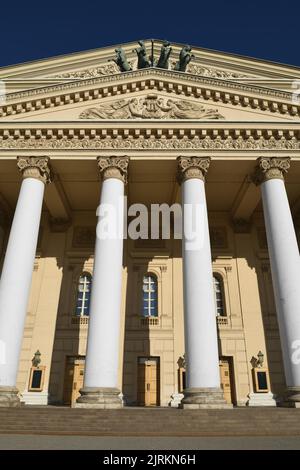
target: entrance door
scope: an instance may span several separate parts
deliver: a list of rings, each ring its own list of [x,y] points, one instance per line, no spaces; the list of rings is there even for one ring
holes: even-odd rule
[[[232,370],[230,358],[222,357],[219,361],[220,378],[221,386],[223,390],[225,399],[228,404],[232,404],[233,402],[233,398],[232,377]]]
[[[64,397],[63,399],[65,404],[71,405],[73,408],[77,399],[80,395],[79,391],[83,386],[84,371],[84,367],[85,363],[84,358],[70,357],[67,360],[65,376],[64,391]]]
[[[139,406],[159,406],[160,373],[159,372],[159,358],[155,357],[150,357],[146,358],[140,357],[138,360],[138,391],[137,396]]]

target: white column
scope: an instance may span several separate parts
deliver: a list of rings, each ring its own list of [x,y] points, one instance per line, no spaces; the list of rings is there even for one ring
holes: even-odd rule
[[[118,408],[123,405],[119,397],[118,380],[120,337],[122,276],[123,239],[124,203],[124,185],[126,178],[128,163],[128,157],[109,157],[98,159],[98,163],[103,179],[97,228],[90,313],[84,382],[84,387],[80,390],[81,396],[77,401],[76,407],[105,408]],[[106,228],[112,228],[112,233],[106,234]]]
[[[182,247],[183,263],[184,309],[185,327],[185,339],[187,370],[187,388],[184,392],[184,398],[181,405],[185,408],[214,408],[227,407],[220,386],[219,363],[215,305],[211,256],[206,199],[205,194],[204,177],[209,167],[210,159],[194,157],[179,157],[178,161],[179,167],[179,175],[182,185],[183,223],[183,243]]]
[[[280,335],[287,390],[284,404],[300,407],[300,305],[299,301],[300,283],[300,264],[299,251],[292,218],[284,182],[284,173],[288,171],[290,164],[290,158],[277,158],[259,158],[254,182],[261,185],[261,190],[265,223],[274,292]]]
[[[6,251],[0,283],[0,406],[19,406],[18,391],[16,387],[17,376],[28,301],[39,229],[45,183],[49,181],[50,171],[48,165],[48,158],[20,157],[17,163],[23,174],[23,178]]]

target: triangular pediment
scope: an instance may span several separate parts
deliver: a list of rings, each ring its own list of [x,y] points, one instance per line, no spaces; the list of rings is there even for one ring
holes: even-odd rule
[[[54,121],[111,120],[222,120],[251,122],[252,121],[294,121],[299,119],[300,108],[298,103],[293,103],[293,95],[289,92],[220,79],[197,76],[175,71],[148,68],[119,74],[73,81],[7,94],[0,109],[0,120],[21,121]]]

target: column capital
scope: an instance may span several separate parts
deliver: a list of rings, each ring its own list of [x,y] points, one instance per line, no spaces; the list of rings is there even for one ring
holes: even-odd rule
[[[39,180],[46,184],[51,182],[51,172],[49,164],[49,157],[17,157],[17,163],[18,169],[22,172],[23,179],[28,178],[34,178]]]
[[[210,165],[210,161],[211,161],[210,157],[186,157],[180,156],[177,158],[178,166],[178,170],[177,177],[179,184],[189,179],[194,178],[200,179],[205,182],[205,175],[207,172]]]
[[[254,172],[252,176],[252,180],[254,184],[259,185],[262,183],[271,179],[280,179],[284,180],[284,174],[289,170],[290,166],[290,157],[280,157],[282,158],[274,157],[260,157],[257,161],[257,165]]]
[[[102,157],[102,156],[97,158],[97,161],[101,176],[103,180],[111,178],[115,178],[121,180],[125,184],[127,183],[127,179],[129,159],[127,156],[114,156]]]

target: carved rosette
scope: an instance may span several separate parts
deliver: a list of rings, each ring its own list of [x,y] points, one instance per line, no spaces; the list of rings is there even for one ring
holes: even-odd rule
[[[127,156],[117,157],[119,156],[112,156],[110,157],[98,157],[97,161],[101,176],[103,180],[110,178],[116,178],[120,180],[125,184],[127,183],[127,179],[129,159]]]
[[[17,162],[18,169],[22,172],[23,179],[28,178],[34,178],[39,180],[46,184],[51,182],[51,172],[49,164],[49,157],[18,157]]]
[[[185,181],[192,178],[196,178],[205,181],[205,175],[209,169],[210,161],[210,157],[183,157],[181,156],[177,158],[178,164],[178,180],[180,184]]]
[[[252,178],[253,182],[257,185],[259,185],[262,183],[271,179],[280,179],[284,180],[284,174],[289,170],[290,166],[290,158],[288,157],[276,158],[278,157],[262,157],[258,159],[258,162]]]

